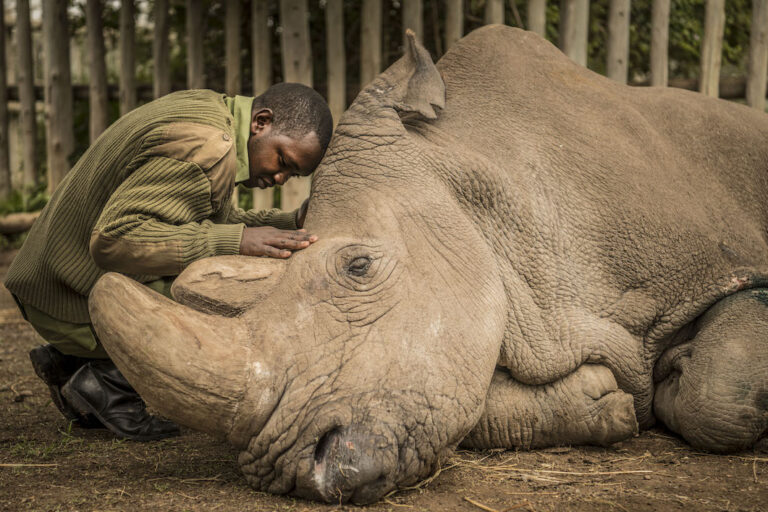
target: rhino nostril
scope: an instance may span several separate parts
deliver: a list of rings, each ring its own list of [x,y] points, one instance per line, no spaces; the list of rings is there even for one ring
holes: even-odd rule
[[[314,456],[313,480],[318,494],[325,500],[329,502],[347,501],[351,500],[357,503],[368,503],[378,499],[395,486],[392,479],[396,463],[395,451],[384,436],[365,433],[354,427],[341,428],[337,427],[325,434],[317,443]]]

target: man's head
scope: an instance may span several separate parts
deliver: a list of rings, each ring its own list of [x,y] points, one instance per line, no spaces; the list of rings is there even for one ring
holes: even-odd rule
[[[284,183],[292,176],[305,176],[313,172],[321,160],[330,140],[333,129],[332,115],[324,99],[314,90],[304,85],[293,83],[280,83],[271,87],[261,95],[254,99],[251,115],[251,134],[248,141],[248,154],[251,179],[246,184],[252,187],[264,188]]]

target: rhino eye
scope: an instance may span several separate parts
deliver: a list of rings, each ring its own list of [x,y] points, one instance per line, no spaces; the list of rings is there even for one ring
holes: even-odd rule
[[[347,266],[347,273],[356,276],[361,276],[365,275],[369,268],[371,264],[371,259],[367,257],[357,257],[351,260]]]

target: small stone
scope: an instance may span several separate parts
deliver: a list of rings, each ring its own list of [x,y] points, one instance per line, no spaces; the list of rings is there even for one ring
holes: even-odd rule
[[[651,476],[646,474],[647,475],[645,475],[642,477],[646,480],[651,480]]]

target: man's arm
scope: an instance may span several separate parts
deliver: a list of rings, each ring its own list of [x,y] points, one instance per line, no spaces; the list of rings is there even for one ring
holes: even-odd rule
[[[92,232],[90,243],[90,252],[96,264],[105,269],[129,274],[176,275],[192,262],[209,256],[238,254],[244,227],[243,223],[233,224],[216,224],[207,219],[213,214],[210,183],[205,173],[197,164],[164,157],[154,157],[132,173],[115,191],[106,205]]]

